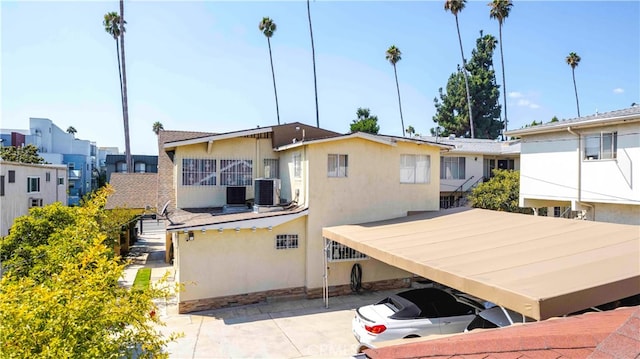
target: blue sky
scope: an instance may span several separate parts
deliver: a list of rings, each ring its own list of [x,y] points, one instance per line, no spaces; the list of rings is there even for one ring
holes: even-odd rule
[[[279,28],[271,39],[281,121],[316,124],[311,51],[305,1],[222,2],[218,1],[125,1],[125,18],[128,22],[125,40],[132,153],[137,154],[158,154],[152,123],[160,120],[165,129],[222,132],[277,124],[267,42],[257,26],[264,15],[273,18]],[[385,50],[394,43],[404,54],[397,66],[405,126],[412,125],[418,133],[427,134],[435,125],[433,100],[461,61],[454,16],[443,9],[443,1],[317,1],[311,3],[317,67],[320,127],[346,133],[358,107],[367,107],[379,118],[380,134],[402,135],[392,66],[385,59]],[[554,115],[561,119],[577,117],[571,70],[564,60],[571,51],[583,58],[575,72],[582,116],[629,107],[634,102],[640,103],[640,1],[516,1],[502,31],[508,99],[509,130],[519,128],[534,121],[548,122]],[[125,151],[114,39],[104,32],[101,19],[106,12],[118,10],[118,1],[0,2],[1,21],[1,128],[28,129],[30,117],[47,117],[63,129],[74,125],[78,138],[94,141],[100,146],[116,146]],[[470,1],[458,16],[465,55],[469,59],[480,30],[498,37],[498,21],[490,19],[487,1]],[[502,84],[498,48],[494,60],[498,84]]]

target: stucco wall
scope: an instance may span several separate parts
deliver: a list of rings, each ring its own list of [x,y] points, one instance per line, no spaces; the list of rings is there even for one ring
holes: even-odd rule
[[[207,144],[203,143],[178,147],[175,153],[174,162],[174,177],[176,193],[177,208],[184,208],[220,207],[226,204],[226,186],[220,185],[220,160],[227,159],[252,159],[253,171],[252,179],[264,177],[264,158],[278,158],[271,148],[271,139],[239,138],[232,139],[215,141],[212,146],[211,154],[207,152]],[[182,160],[187,158],[204,159],[216,159],[216,186],[182,186]],[[253,198],[254,194],[253,182],[247,188],[246,199]]]
[[[317,288],[322,286],[324,267],[324,241],[321,233],[322,227],[352,223],[359,223],[405,216],[408,211],[427,210],[439,210],[439,167],[440,155],[438,147],[399,142],[395,147],[357,138],[316,144],[306,147],[306,157],[309,163],[308,172],[309,204],[306,284],[308,288]],[[430,182],[418,184],[400,184],[400,154],[429,154],[431,162]],[[408,272],[401,271],[391,266],[374,261],[363,263],[364,280],[380,280],[410,276]],[[348,176],[335,178],[327,176],[328,154],[348,154]],[[330,264],[329,285],[349,284],[352,262]]]
[[[216,230],[210,230],[205,233],[198,231],[194,232],[194,241],[186,241],[187,234],[179,233],[175,252],[178,259],[175,264],[181,280],[186,284],[185,291],[179,294],[180,301],[226,296],[230,295],[304,286],[305,260],[304,254],[307,241],[305,234],[306,217],[302,217],[276,227],[270,231],[266,229],[257,229],[254,233],[251,229],[233,230],[226,230],[221,233]],[[277,234],[297,234],[299,246],[294,249],[276,249],[275,243]]]
[[[609,204],[607,203],[597,203],[594,208],[594,219],[595,221],[625,224],[636,225],[640,225],[640,205]]]

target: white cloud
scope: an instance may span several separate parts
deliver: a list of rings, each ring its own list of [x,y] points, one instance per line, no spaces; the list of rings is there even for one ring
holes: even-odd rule
[[[509,94],[508,92],[508,97],[513,98],[522,98],[523,96],[523,94],[519,92],[510,92]]]
[[[517,106],[526,107],[532,109],[536,109],[541,107],[538,104],[534,103],[529,100],[525,99],[521,99],[516,102]]]
[[[617,88],[613,89],[613,92],[616,94],[620,94],[624,93],[624,89],[620,88]]]

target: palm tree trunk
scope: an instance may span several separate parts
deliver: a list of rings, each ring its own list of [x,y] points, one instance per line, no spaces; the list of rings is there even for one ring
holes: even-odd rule
[[[123,87],[122,70],[121,66],[120,53],[120,48],[119,43],[117,37],[115,40],[116,44],[117,54],[117,58],[119,74],[120,87],[121,99],[121,105],[123,112],[123,120],[124,118],[124,104]]]
[[[399,110],[401,119],[402,130],[403,138],[405,135],[405,131],[403,119],[402,109],[401,104],[401,100],[399,88],[397,73],[395,64],[393,64],[395,78],[397,90],[399,106]]]
[[[126,158],[127,172],[132,174],[133,170],[133,166],[130,148],[129,124],[128,111],[128,105],[127,90],[125,58],[124,35],[124,31],[121,30],[120,37],[120,48],[122,64],[121,63],[122,75],[122,89],[124,121],[125,143]],[[121,22],[120,25],[122,28],[124,21],[124,0],[120,0],[120,18]]]
[[[575,76],[575,70],[572,66],[572,73],[574,88],[576,99],[577,110],[578,114],[578,118],[580,117],[580,113],[579,106],[577,89],[576,85]]]
[[[310,31],[311,44],[312,50],[313,73],[314,81],[315,100],[316,112],[316,119],[317,127],[319,127],[319,113],[318,100],[317,81],[316,72],[315,53],[314,40],[313,36],[311,19],[310,10],[310,5],[309,0],[307,0],[307,5],[308,19]]]
[[[499,28],[500,48],[501,60],[502,74],[503,90],[504,112],[504,122],[505,120],[504,129],[505,133],[508,129],[507,104],[507,98],[505,74],[504,61],[503,55],[502,36],[502,24],[500,24]],[[505,138],[504,134],[504,132],[502,137],[504,141]]]
[[[471,138],[474,138],[474,126],[472,112],[472,106],[469,87],[467,72],[466,67],[466,61],[464,57],[463,49],[459,27],[458,17],[455,15],[457,31],[458,35],[460,48],[462,57],[463,73],[464,77],[467,96],[468,107],[470,126]]]
[[[270,39],[271,38],[267,37],[269,51],[271,68],[272,72],[272,76],[274,89],[276,108],[278,125],[280,124],[279,111],[278,100],[276,87],[276,83],[274,70],[272,58],[272,52],[270,43]]]

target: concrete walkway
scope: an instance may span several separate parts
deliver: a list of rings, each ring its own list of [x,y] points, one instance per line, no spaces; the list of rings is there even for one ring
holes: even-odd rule
[[[347,296],[333,297],[329,299],[330,307],[326,309],[322,299],[275,300],[262,303],[187,314],[178,314],[175,297],[166,303],[158,301],[160,318],[167,324],[159,330],[164,334],[175,333],[184,333],[183,337],[170,344],[167,348],[171,358],[350,358],[357,353],[359,345],[350,330],[355,308],[375,302],[396,291],[382,291],[378,292],[366,292]],[[127,267],[122,281],[123,285],[131,285],[139,268],[146,267],[152,268],[152,281],[156,282],[168,272],[169,284],[175,280],[175,272],[171,265],[164,263],[164,250],[165,232],[163,227],[144,223],[144,232],[131,250],[139,252],[136,258],[136,264],[132,264]]]

